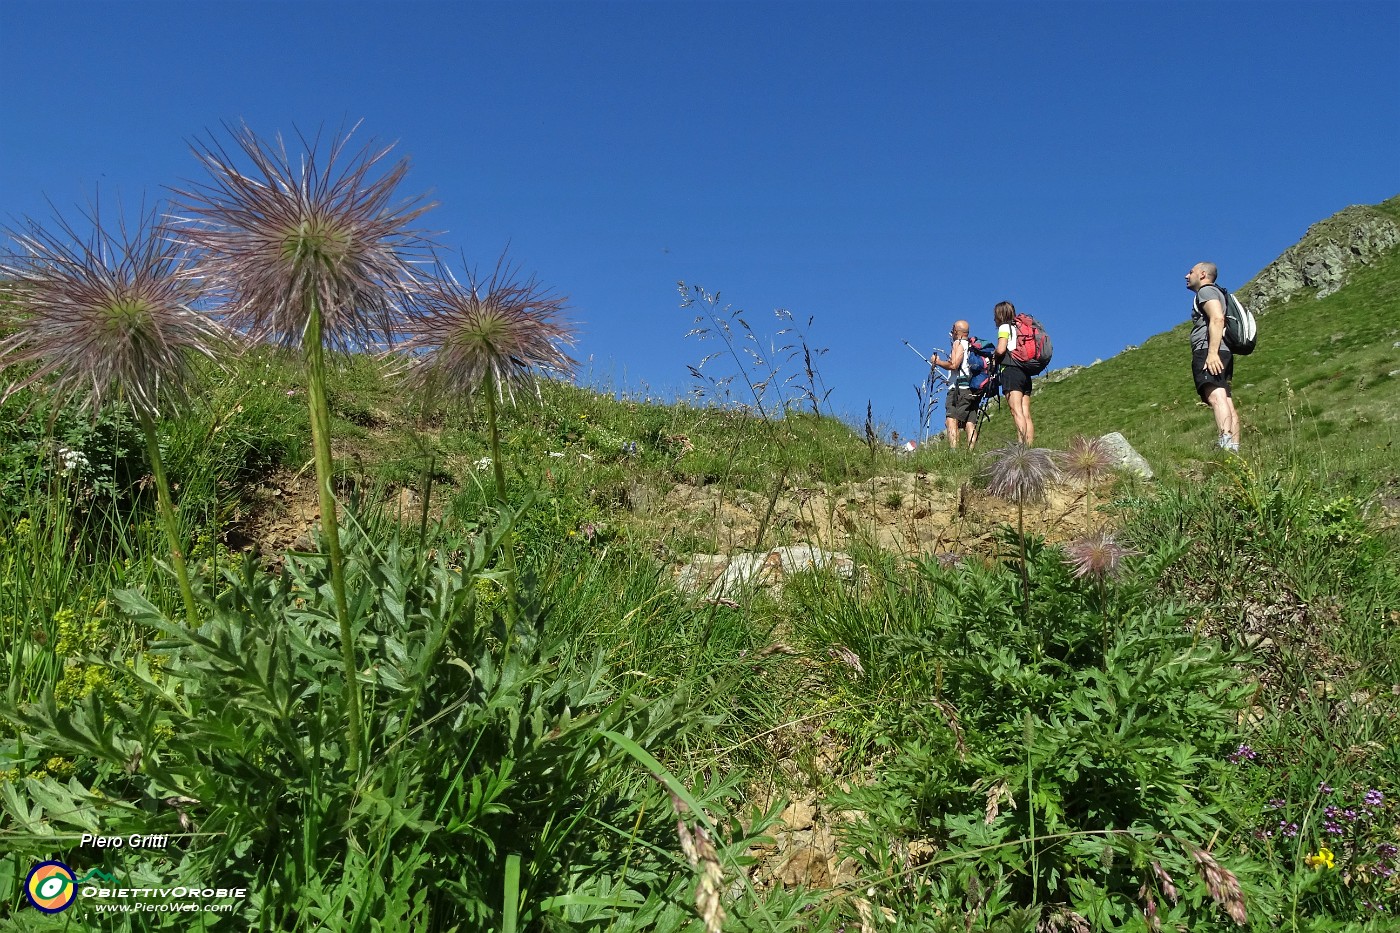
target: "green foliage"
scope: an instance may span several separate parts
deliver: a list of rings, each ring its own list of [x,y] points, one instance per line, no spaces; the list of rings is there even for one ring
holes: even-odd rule
[[[1234,734],[1235,714],[1245,697],[1228,652],[1198,641],[1181,624],[1183,607],[1161,604],[1133,584],[1101,588],[1072,578],[1058,552],[1031,541],[1032,614],[1028,624],[1019,611],[1020,571],[1004,565],[942,568],[935,561],[906,572],[888,567],[879,589],[870,599],[842,589],[822,590],[795,606],[812,646],[841,645],[860,657],[861,673],[842,672],[830,686],[849,695],[852,710],[878,703],[880,717],[860,729],[854,757],[880,756],[849,792],[835,793],[834,804],[866,814],[847,834],[851,851],[875,877],[892,879],[881,895],[900,914],[929,915],[975,899],[975,915],[990,919],[1039,904],[1066,903],[1098,928],[1118,926],[1138,910],[1138,891],[1153,859],[1186,876],[1184,841],[1204,846],[1221,827],[1222,807],[1207,789],[1214,781],[1219,752]],[[1148,578],[1180,554],[1163,548],[1133,569]],[[947,854],[922,863],[908,853],[921,844]]]
[[[517,607],[510,631],[501,613],[478,613],[477,583],[506,525],[456,546],[442,541],[431,561],[382,528],[347,540],[359,649],[377,660],[359,674],[365,697],[366,766],[362,774],[348,773],[337,630],[323,559],[289,558],[285,574],[274,578],[246,564],[193,632],[131,590],[117,597],[134,622],[156,638],[139,658],[90,658],[125,686],[123,695],[88,694],[74,706],[49,693],[4,710],[26,739],[14,762],[21,773],[1,800],[10,852],[32,859],[61,855],[83,872],[95,853],[75,848],[73,833],[179,833],[182,819],[196,824],[178,863],[180,877],[249,879],[250,895],[236,923],[264,929],[298,929],[328,923],[353,929],[499,929],[505,855],[521,855],[520,920],[528,928],[595,929],[629,917],[618,929],[672,928],[682,920],[687,874],[678,871],[665,791],[639,774],[626,748],[600,739],[606,731],[653,748],[707,727],[683,683],[661,692],[615,684],[601,652],[587,653],[549,628],[547,608],[530,598]],[[732,872],[774,813],[721,825],[722,863]],[[738,787],[730,778],[696,783],[691,790],[702,813],[734,810]],[[56,754],[84,762],[66,784],[35,774],[40,762]],[[153,864],[127,864],[128,882],[159,879]],[[793,903],[757,900],[744,910],[793,914]]]

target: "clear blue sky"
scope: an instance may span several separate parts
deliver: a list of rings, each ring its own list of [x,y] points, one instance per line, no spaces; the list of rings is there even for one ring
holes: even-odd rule
[[[716,289],[766,328],[777,306],[814,321],[812,343],[831,348],[821,365],[836,413],[859,423],[869,399],[883,424],[913,435],[920,362],[900,341],[945,346],[949,322],[966,316],[977,334],[992,335],[991,306],[1004,298],[1042,319],[1055,340],[1056,365],[1092,362],[1173,326],[1190,312],[1183,272],[1202,258],[1219,263],[1225,285],[1239,286],[1320,219],[1351,203],[1374,203],[1400,191],[1400,2],[1053,3],[531,3],[182,0],[102,3],[10,0],[0,6],[0,57],[9,78],[0,106],[0,219],[49,218],[49,200],[67,213],[100,192],[129,204],[163,195],[163,186],[199,176],[187,140],[240,119],[264,135],[365,120],[361,133],[398,142],[413,164],[406,190],[430,192],[442,205],[427,219],[450,251],[488,268],[507,242],[515,259],[571,298],[585,380],[675,394],[690,387],[686,368],[709,349],[685,337],[691,318],[678,308],[677,279]]]

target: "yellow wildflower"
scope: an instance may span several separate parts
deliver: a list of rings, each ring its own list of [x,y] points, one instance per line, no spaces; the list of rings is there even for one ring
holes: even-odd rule
[[[1316,855],[1310,855],[1306,856],[1305,861],[1308,866],[1313,869],[1335,869],[1334,853],[1327,846],[1322,846]]]

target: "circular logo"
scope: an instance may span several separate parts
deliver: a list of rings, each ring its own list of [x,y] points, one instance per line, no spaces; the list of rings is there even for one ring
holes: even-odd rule
[[[76,898],[77,891],[75,875],[65,863],[58,861],[46,861],[38,864],[31,870],[27,878],[25,887],[26,895],[33,906],[41,912],[50,913],[58,913],[69,907]]]

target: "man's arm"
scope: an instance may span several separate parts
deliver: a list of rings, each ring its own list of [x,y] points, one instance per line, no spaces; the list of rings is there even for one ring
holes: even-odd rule
[[[1208,351],[1204,367],[1213,375],[1218,375],[1223,371],[1224,365],[1219,356],[1219,351],[1223,337],[1225,325],[1223,302],[1219,299],[1212,298],[1202,304],[1202,310],[1208,320]]]

